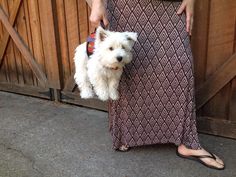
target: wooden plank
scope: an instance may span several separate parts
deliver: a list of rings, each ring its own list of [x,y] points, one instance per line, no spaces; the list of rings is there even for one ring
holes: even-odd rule
[[[65,86],[63,90],[66,91],[68,91],[73,92],[73,88],[74,90],[76,83],[75,85],[74,75],[74,71],[71,76],[67,79]]]
[[[38,65],[34,60],[32,55],[29,51],[27,47],[25,46],[24,42],[23,42],[9,22],[6,15],[2,9],[1,7],[0,10],[0,18],[2,21],[2,22],[15,43],[18,48],[21,52],[32,69],[34,73],[37,77],[41,83],[42,85],[46,86],[47,82],[47,79],[45,75],[42,71]]]
[[[236,139],[236,123],[231,121],[225,120],[220,119],[222,118],[216,118],[218,119],[211,117],[198,117],[197,119],[198,131],[203,133],[207,133],[215,135],[227,137]]]
[[[13,50],[15,58],[17,70],[18,83],[23,85],[25,81],[24,75],[24,71],[25,71],[27,70],[23,69],[22,62],[22,57],[19,50],[17,48],[13,42]],[[25,23],[23,16],[25,15],[23,15],[24,11],[23,13],[24,8],[23,5],[25,3],[22,3],[20,8],[16,19],[15,26],[14,26],[17,31],[22,38],[24,37],[21,34],[22,29],[21,31],[21,28],[25,25],[21,25]],[[32,83],[32,79],[31,77],[31,81]],[[29,70],[31,71],[30,68]]]
[[[195,80],[195,85],[197,86],[204,82],[205,80],[206,65],[207,59],[208,42],[209,28],[210,8],[210,1],[208,0],[203,0],[199,1],[196,1],[195,9],[194,26],[193,30],[193,34],[191,38],[192,52],[193,52],[194,60]]]
[[[6,73],[4,72],[6,72],[3,64],[1,65],[0,66],[0,83],[2,81],[6,81]]]
[[[7,82],[6,74],[6,70],[4,64],[2,64],[0,68],[0,82]]]
[[[3,64],[3,61],[1,65],[0,63],[0,81],[2,82],[6,81],[5,82],[7,81],[6,74],[5,64]],[[4,28],[0,20],[0,41],[2,41],[2,37],[4,36]],[[3,0],[0,0],[0,5],[1,5]]]
[[[230,99],[228,107],[229,107],[228,112],[229,110],[228,116],[228,120],[230,120],[236,122],[236,78],[234,78],[231,83],[231,89],[229,95]],[[234,43],[233,52],[231,53],[236,53],[236,17],[235,20],[234,35]]]
[[[210,19],[209,32],[209,37],[208,56],[206,66],[207,66],[206,71],[206,79],[210,76],[229,58],[232,54],[233,45],[234,29],[234,19],[236,8],[236,1],[232,0],[228,0],[226,4],[220,0],[211,1]],[[227,84],[205,104],[203,108],[204,114],[210,116],[218,118],[227,119],[228,115],[228,106],[230,98],[229,99],[230,88],[230,84]],[[233,18],[227,18],[231,16]]]
[[[49,83],[49,87],[52,88],[57,89],[61,89],[61,85],[59,76],[59,65],[57,53],[56,38],[55,34],[53,14],[52,7],[52,2],[47,0],[40,0],[39,3],[39,9],[41,22],[43,49],[45,57],[46,69],[46,71]]]
[[[45,67],[45,59],[44,55],[42,38],[40,22],[39,9],[38,4],[38,0],[29,0],[31,1],[27,1],[28,15],[29,15],[28,18],[29,21],[27,25],[30,25],[26,27],[30,30],[32,35],[30,35],[32,43],[32,45],[30,49],[35,61],[38,63],[41,68],[43,73],[45,73],[46,72]],[[38,86],[38,82],[34,82],[34,85]]]
[[[70,70],[71,72],[69,61],[68,62],[69,57],[68,40],[67,35],[66,20],[65,16],[67,15],[65,13],[64,0],[57,0],[56,2],[57,16],[58,32],[60,44],[60,50],[59,48],[60,54],[61,64],[62,78],[61,78],[63,86],[66,80],[70,75]]]
[[[3,91],[16,93],[20,94],[33,96],[47,99],[51,99],[51,96],[46,95],[45,93],[49,93],[49,88],[44,88],[28,86],[16,84],[8,83],[1,82],[0,85],[0,91]]]
[[[16,62],[17,74],[18,84],[22,84],[24,83],[24,79],[22,65],[22,61],[20,53],[16,46],[15,46],[13,42],[12,45],[15,61]]]
[[[88,23],[89,23],[88,15],[87,10],[87,5],[84,0],[79,0],[78,6],[79,16],[79,23],[80,21],[79,25],[80,41],[81,43],[85,42],[89,33]]]
[[[6,61],[5,62],[3,58],[3,61],[1,65],[0,66],[0,79],[1,81],[5,81],[8,82],[9,80],[8,71],[8,67]]]
[[[33,43],[32,38],[33,34],[31,30],[30,21],[30,16],[29,12],[28,1],[23,1],[22,5],[23,7],[23,12],[20,11],[18,17],[18,22],[19,20],[18,26],[18,30],[19,34],[22,38],[22,39],[25,43],[28,46],[29,50],[33,52]],[[39,85],[38,82],[38,80],[34,75],[31,69],[28,65],[23,58],[22,54],[21,57],[23,65],[22,65],[24,73],[25,83],[25,84],[30,85],[35,85],[35,86]]]
[[[96,99],[81,99],[79,95],[74,93],[61,91],[62,96],[61,94],[61,100],[62,102],[74,104],[86,107],[88,107],[100,110],[106,111],[108,110],[107,106],[107,102],[101,102],[100,100]]]
[[[70,75],[72,72],[73,67],[74,69],[74,56],[75,50],[79,43],[79,32],[78,34],[79,28],[78,28],[79,26],[78,21],[82,21],[79,19],[78,20],[77,4],[75,0],[66,0],[65,2],[64,0],[66,19],[66,24],[68,41],[69,57],[70,71]]]
[[[210,77],[209,77],[207,81],[202,84],[196,91],[196,101],[197,109],[201,108],[204,104],[208,101],[229,82],[234,78],[236,74],[236,69],[235,71],[236,65],[236,54],[234,54]]]
[[[14,44],[12,40],[10,40],[8,44],[8,48],[7,46],[6,51],[7,58],[9,69],[9,75],[11,83],[18,83],[18,75],[16,63],[15,58],[13,47]],[[14,5],[13,1],[8,1],[8,14],[12,14],[11,9],[14,8]],[[7,34],[7,33],[8,32],[4,33]]]
[[[10,15],[9,20],[11,25],[13,26],[15,22],[16,17],[19,10],[19,8],[21,4],[21,0],[15,0],[14,3],[14,7]],[[0,66],[3,58],[3,56],[5,51],[9,40],[9,36],[10,37],[8,33],[7,34],[6,32],[2,38],[0,45]]]
[[[13,47],[14,44],[12,40],[10,40],[8,44],[7,51],[6,49],[5,58],[6,56],[5,60],[7,60],[8,64],[8,70],[9,68],[8,72],[11,84],[12,83],[16,83],[17,85],[18,81],[18,73],[17,71],[15,57]]]
[[[236,5],[236,1],[234,0],[227,0],[227,3],[222,1],[223,0],[212,0],[211,3],[210,14],[209,31],[208,52],[207,65],[206,78],[208,77],[218,69],[232,54],[233,46],[234,32]]]
[[[4,34],[4,28],[0,20],[0,41],[1,41]],[[3,0],[0,0],[0,5],[1,5]]]
[[[3,64],[5,72],[6,81],[9,82],[10,82],[9,67],[8,63],[7,56],[4,57],[3,55],[4,59],[3,60]],[[4,12],[8,13],[8,4],[7,0],[2,0],[0,8],[1,7],[6,11]],[[2,25],[4,29],[4,34],[7,33],[6,28],[5,30],[4,25],[2,22]]]
[[[228,107],[228,112],[229,110],[228,116],[228,120],[236,122],[236,79],[234,79],[231,84],[231,89],[229,95],[230,93],[230,99]]]
[[[203,115],[211,117],[215,117],[216,119],[221,118],[219,119],[224,119],[226,120],[228,116],[229,97],[230,89],[230,80],[229,83],[225,83],[227,84],[223,87],[213,96],[205,103],[201,110]]]
[[[7,54],[6,56],[4,56],[3,64],[4,64],[5,69],[6,73],[5,71],[6,77],[7,82],[10,82],[11,81],[10,76],[10,72],[9,65],[8,61],[9,62]]]

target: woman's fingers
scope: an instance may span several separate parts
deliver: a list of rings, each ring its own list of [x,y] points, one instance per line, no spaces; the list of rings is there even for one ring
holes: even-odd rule
[[[185,14],[187,15],[186,18],[186,30],[189,34],[190,32],[190,27],[191,21],[191,17],[190,13]]]
[[[109,22],[108,24],[108,20],[106,16],[105,15],[102,19],[98,18],[96,18],[90,17],[90,20],[92,27],[96,27],[95,28],[101,25],[101,22],[103,22],[106,28],[107,25],[108,27]]]
[[[177,12],[178,15],[182,14],[184,11],[186,7],[186,3],[183,2],[179,8]]]
[[[192,35],[193,25],[193,15],[191,18],[190,31],[190,33],[188,34]]]
[[[190,8],[186,8],[186,29],[190,36],[192,34],[193,20],[193,10],[191,6]]]
[[[100,22],[100,19],[96,17],[98,16],[92,16],[91,14],[90,19],[90,21],[92,26],[95,27],[99,26]]]
[[[106,15],[106,11],[105,6],[103,1],[99,0],[93,0],[91,11],[90,17],[90,21],[93,28],[94,26],[95,28],[99,26],[102,20],[105,25],[108,25],[108,21]]]
[[[109,23],[106,15],[105,14],[103,18],[103,22],[106,28],[107,25],[108,26]]]
[[[192,34],[193,20],[193,10],[194,0],[184,0],[181,5],[177,12],[178,15],[182,14],[185,10],[186,16],[186,30],[189,34],[190,35]]]

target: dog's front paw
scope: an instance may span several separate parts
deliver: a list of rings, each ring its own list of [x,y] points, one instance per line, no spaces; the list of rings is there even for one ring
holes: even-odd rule
[[[108,92],[104,91],[101,91],[97,92],[97,95],[99,99],[103,101],[107,101],[109,99],[109,95]]]
[[[80,93],[81,98],[86,99],[93,98],[94,94],[92,90],[90,89],[86,90],[82,90]]]
[[[119,94],[116,90],[116,92],[111,92],[110,95],[109,95],[112,100],[118,100],[119,98]]]

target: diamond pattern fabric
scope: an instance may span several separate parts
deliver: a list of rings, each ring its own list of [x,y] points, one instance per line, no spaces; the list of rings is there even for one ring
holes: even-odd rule
[[[181,2],[176,2],[152,0],[109,0],[107,5],[108,7],[108,15],[110,22],[110,29],[116,31],[133,31],[138,32],[138,42],[134,45],[133,60],[125,69],[119,86],[120,98],[118,101],[109,101],[109,117],[110,131],[112,136],[114,150],[123,145],[130,147],[137,146],[164,143],[173,143],[177,145],[183,144],[190,148],[195,149],[201,148],[199,143],[196,125],[196,115],[194,93],[193,60],[190,45],[189,37],[185,29],[185,14],[179,15],[175,14]]]

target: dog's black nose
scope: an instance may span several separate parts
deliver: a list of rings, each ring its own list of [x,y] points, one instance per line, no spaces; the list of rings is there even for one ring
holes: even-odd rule
[[[118,56],[117,59],[120,63],[121,62],[123,58],[124,57]]]

